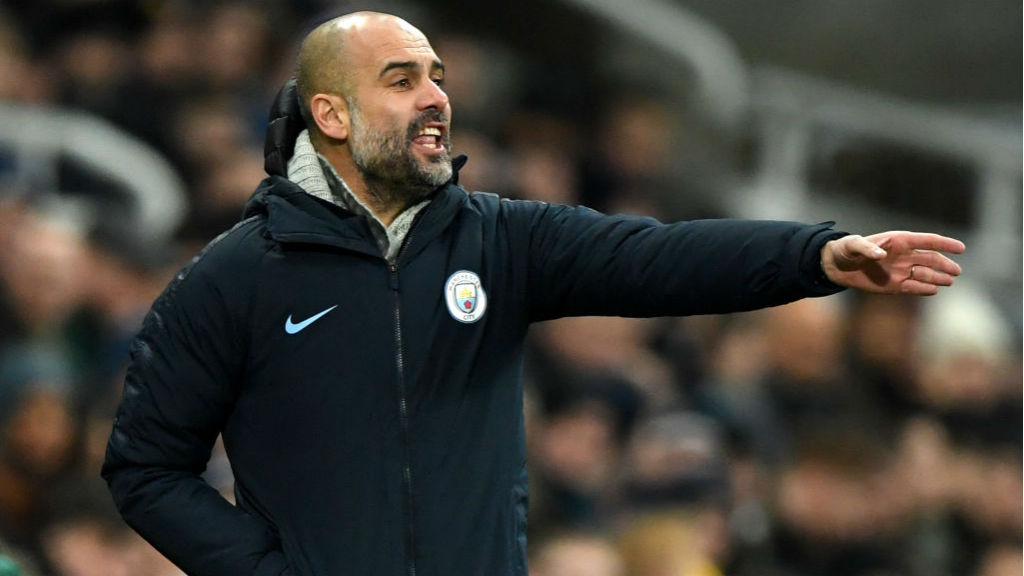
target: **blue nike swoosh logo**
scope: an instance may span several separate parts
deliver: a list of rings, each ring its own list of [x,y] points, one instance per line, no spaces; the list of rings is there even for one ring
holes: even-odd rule
[[[293,323],[291,315],[286,319],[285,330],[288,334],[294,334],[299,332],[307,327],[337,307],[337,305],[328,308],[298,323]]]

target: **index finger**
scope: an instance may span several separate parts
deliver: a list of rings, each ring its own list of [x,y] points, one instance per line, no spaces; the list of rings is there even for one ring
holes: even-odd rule
[[[902,232],[900,240],[906,243],[906,247],[910,249],[921,250],[930,250],[958,254],[964,252],[965,248],[964,243],[956,239],[932,233]]]

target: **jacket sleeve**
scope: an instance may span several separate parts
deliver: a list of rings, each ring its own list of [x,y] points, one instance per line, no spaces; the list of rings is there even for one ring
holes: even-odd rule
[[[226,297],[210,276],[215,265],[203,261],[202,254],[178,275],[154,304],[131,348],[131,360],[126,376],[123,397],[116,416],[102,471],[118,508],[127,523],[188,574],[200,576],[279,576],[289,572],[273,525],[234,506],[201,479],[217,436],[233,405],[236,384],[243,359],[243,343],[229,315]]]
[[[689,221],[665,224],[649,218],[605,215],[586,208],[526,202],[508,202],[508,209],[525,219],[528,238],[527,308],[531,321],[578,315],[655,316],[737,312],[778,305],[805,297],[828,295],[843,289],[826,279],[820,267],[820,249],[828,241],[846,234],[830,229],[831,223],[810,225],[788,222],[726,219]]]

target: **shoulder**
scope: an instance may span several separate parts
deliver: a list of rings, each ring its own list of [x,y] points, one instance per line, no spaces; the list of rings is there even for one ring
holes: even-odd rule
[[[528,218],[551,212],[557,212],[569,207],[533,200],[525,200],[503,197],[494,193],[479,191],[468,192],[462,191],[465,196],[464,207],[482,214],[500,219],[519,219],[524,217]]]
[[[241,221],[212,240],[192,258],[182,271],[186,276],[194,272],[218,275],[228,274],[256,263],[273,246],[266,233],[266,216],[256,214]]]
[[[266,238],[266,219],[264,215],[255,215],[241,221],[212,240],[186,263],[171,280],[156,303],[166,303],[205,297],[213,293],[222,295],[237,294],[253,282],[255,266],[272,247],[272,243]]]

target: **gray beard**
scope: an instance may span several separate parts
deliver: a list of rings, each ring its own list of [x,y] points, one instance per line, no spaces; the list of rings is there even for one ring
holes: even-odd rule
[[[444,153],[432,158],[428,164],[422,164],[412,153],[412,141],[427,123],[446,120],[443,114],[439,112],[421,114],[404,133],[397,125],[393,130],[373,132],[367,129],[355,100],[350,98],[349,103],[351,125],[350,147],[354,163],[363,175],[368,192],[378,207],[408,207],[423,199],[453,176],[450,155],[450,136],[447,131],[443,138]]]

